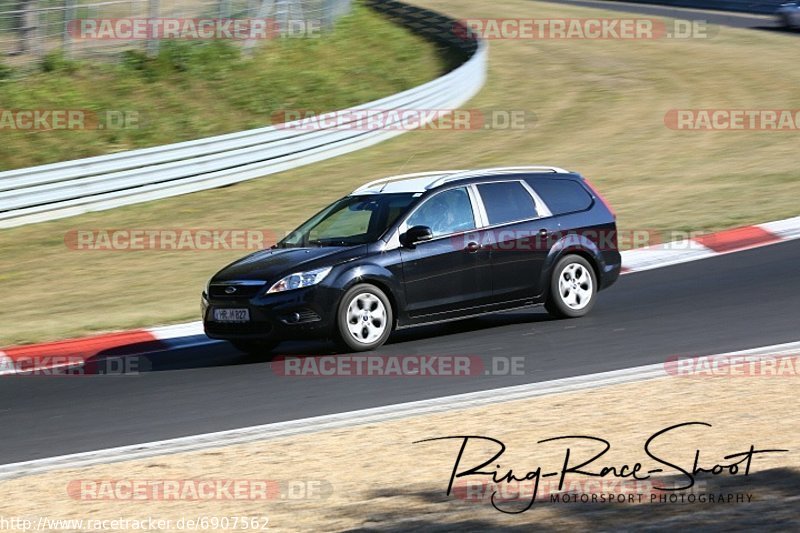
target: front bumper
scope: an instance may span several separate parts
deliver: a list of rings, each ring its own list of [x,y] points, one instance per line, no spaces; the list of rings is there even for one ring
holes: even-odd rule
[[[340,290],[320,285],[285,292],[242,299],[238,298],[219,297],[211,298],[204,292],[201,298],[201,308],[205,333],[210,338],[226,340],[301,340],[311,338],[329,337],[332,333],[335,323],[336,310],[340,296]],[[250,318],[249,322],[218,322],[213,319],[215,309],[220,308],[249,308]]]

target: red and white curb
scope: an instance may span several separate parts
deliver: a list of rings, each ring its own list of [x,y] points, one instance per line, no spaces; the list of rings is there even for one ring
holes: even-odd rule
[[[800,238],[800,216],[788,219],[750,226],[735,228],[680,241],[676,241],[622,252],[623,273],[648,270],[702,259],[728,253],[736,252]]]
[[[106,357],[140,355],[218,343],[204,335],[202,323],[198,322],[112,333],[48,343],[11,347],[0,350],[0,375],[15,374],[32,374],[59,368],[80,366],[91,360]],[[622,252],[623,273],[628,273],[649,270],[768,245],[800,238],[800,216],[789,219],[727,230],[682,241],[676,241]]]
[[[52,370],[79,367],[92,360],[110,357],[117,357],[147,354],[210,344],[217,342],[205,336],[202,323],[198,321],[189,323],[117,332],[54,342],[11,347],[0,350],[0,376],[9,374],[30,375]]]

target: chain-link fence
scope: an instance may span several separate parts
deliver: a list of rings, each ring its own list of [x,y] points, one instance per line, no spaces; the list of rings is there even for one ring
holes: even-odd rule
[[[21,65],[34,64],[47,54],[60,51],[68,58],[82,58],[114,55],[125,49],[138,48],[153,54],[157,52],[160,40],[173,38],[193,40],[204,39],[231,39],[250,49],[261,40],[306,35],[326,29],[340,16],[350,11],[350,0],[0,0],[0,53],[4,62]]]

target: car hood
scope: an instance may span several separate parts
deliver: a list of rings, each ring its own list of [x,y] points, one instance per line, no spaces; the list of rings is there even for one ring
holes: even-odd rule
[[[367,246],[361,246],[271,249],[259,251],[236,261],[228,265],[212,277],[212,282],[222,282],[238,280],[256,280],[268,282],[273,282],[289,274],[334,265],[352,260],[362,256],[366,253]]]

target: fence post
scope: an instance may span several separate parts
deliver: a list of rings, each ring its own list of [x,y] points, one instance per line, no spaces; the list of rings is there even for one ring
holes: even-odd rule
[[[46,17],[46,12],[40,11],[41,4],[42,4],[41,0],[34,0],[31,4],[32,8],[31,11],[33,20],[32,31],[31,31],[33,43],[31,49],[35,56],[39,59],[41,59],[44,53],[45,48],[44,46],[43,17]]]
[[[268,19],[268,15],[273,15],[271,21],[267,20],[268,33],[274,32],[274,15],[272,14],[274,5],[274,0],[252,0],[254,6],[252,10],[248,11],[248,18]],[[252,38],[245,41],[243,48],[246,54],[251,53],[256,43]],[[255,5],[259,5],[256,9]],[[220,0],[221,2],[226,0]]]
[[[75,18],[75,0],[65,0],[64,28],[62,44],[64,56],[68,59],[72,59],[72,44],[71,25]]]
[[[324,0],[322,21],[324,29],[331,29],[334,25],[337,19],[342,15],[351,12],[351,0]]]
[[[333,26],[334,18],[334,4],[335,0],[323,0],[323,4],[322,23],[323,29],[328,30]]]
[[[225,19],[230,18],[231,15],[230,0],[219,0],[218,9],[218,15],[220,19]]]
[[[17,33],[17,49],[11,52],[12,55],[20,55],[29,52],[35,52],[35,41],[33,46],[30,41],[35,40],[38,21],[38,13],[36,9],[36,0],[18,0],[16,3],[16,13],[12,18],[12,29]]]
[[[153,57],[157,55],[159,51],[159,35],[149,35],[147,42],[147,56]],[[159,18],[160,11],[159,0],[149,0],[148,18],[152,20]],[[151,23],[150,28],[154,27]]]

